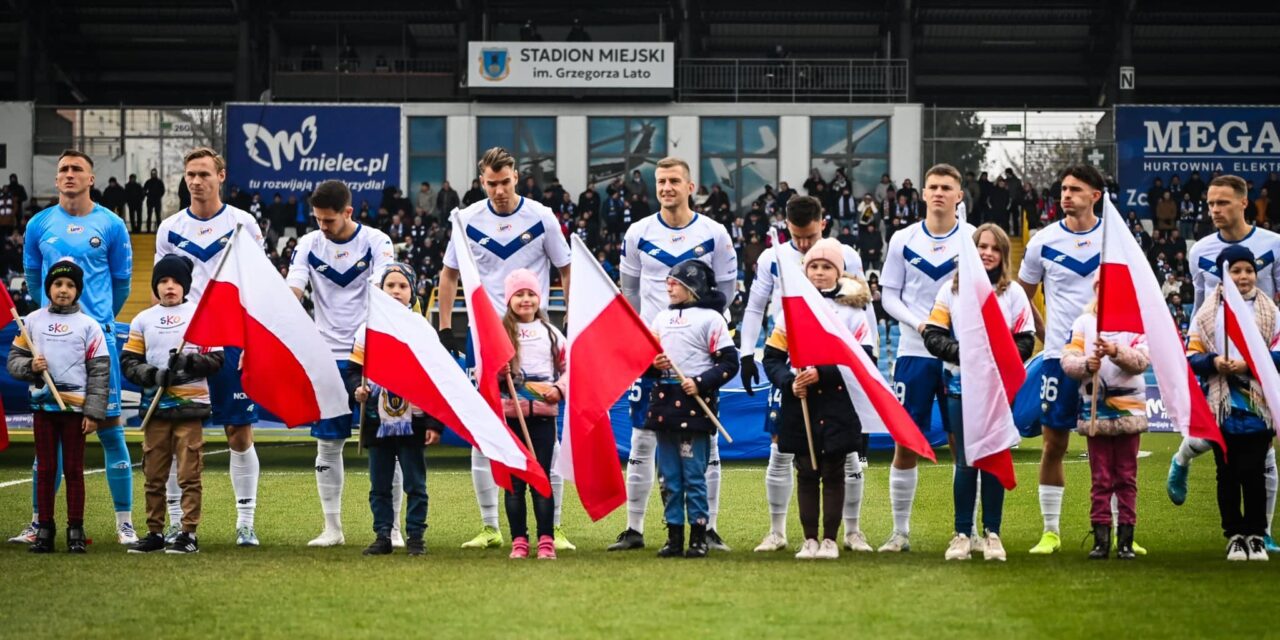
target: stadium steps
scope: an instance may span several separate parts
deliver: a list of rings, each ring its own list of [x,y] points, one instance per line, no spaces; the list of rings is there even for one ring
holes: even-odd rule
[[[130,235],[134,260],[134,264],[130,294],[120,314],[117,315],[117,321],[127,323],[140,312],[151,306],[151,279],[156,243],[155,233],[139,233]]]

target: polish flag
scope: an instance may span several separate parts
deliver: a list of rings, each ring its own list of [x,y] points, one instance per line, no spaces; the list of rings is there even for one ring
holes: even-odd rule
[[[0,327],[7,326],[10,321],[19,319],[16,307],[6,287],[0,286]],[[2,404],[0,404],[0,451],[4,451],[9,445],[10,440],[7,428],[7,421]]]
[[[452,429],[489,459],[495,468],[499,465],[524,481],[545,497],[551,495],[549,480],[536,460],[507,426],[505,419],[496,414],[472,384],[468,376],[448,353],[427,320],[379,289],[371,289],[366,335],[364,373],[369,379],[408,401]],[[495,481],[508,480],[502,487],[511,490],[509,477],[495,475]]]
[[[962,403],[964,454],[970,465],[993,474],[1007,490],[1017,486],[1010,449],[1021,440],[1013,420],[1011,403],[1027,377],[1012,336],[1013,332],[1024,330],[1030,318],[1029,311],[1013,321],[1012,331],[973,242],[961,242],[958,273],[959,286],[952,303],[951,325],[959,343],[960,368],[963,373]]]
[[[1155,375],[1163,402],[1172,423],[1183,435],[1206,439],[1225,447],[1219,427],[1187,360],[1184,345],[1144,254],[1108,196],[1103,194],[1103,241],[1097,311],[1098,331],[1120,331],[1145,334]]]
[[[184,338],[187,342],[204,347],[234,346],[243,349],[240,365],[242,385],[249,398],[277,416],[290,427],[349,414],[346,388],[325,341],[284,280],[254,241],[249,231],[238,225],[193,315]]]
[[[618,399],[651,364],[663,349],[579,237],[571,234],[573,275],[569,288],[567,365],[568,392],[558,469],[564,478],[574,481],[583,507],[594,522],[600,520],[626,501],[626,492],[608,411]]]
[[[1224,315],[1223,322],[1226,335],[1239,352],[1262,389],[1268,407],[1280,407],[1280,375],[1271,358],[1271,351],[1280,346],[1280,341],[1269,345],[1270,337],[1262,335],[1255,321],[1252,306],[1245,301],[1234,284],[1228,279],[1224,278],[1222,285],[1224,306]],[[1275,422],[1279,417],[1274,409],[1272,415],[1274,429]]]
[[[927,440],[898,400],[858,341],[836,317],[815,287],[804,276],[799,266],[784,259],[777,262],[789,354],[793,367],[800,368],[812,366],[839,365],[850,397],[864,432],[888,432],[896,443],[934,462],[936,457]]]

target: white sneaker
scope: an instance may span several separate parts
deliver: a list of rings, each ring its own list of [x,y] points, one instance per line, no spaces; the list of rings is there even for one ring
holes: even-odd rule
[[[398,526],[392,528],[390,537],[393,548],[405,548],[405,541],[401,532]]]
[[[795,559],[808,560],[816,559],[820,548],[818,541],[814,539],[806,539],[799,550],[795,555]]]
[[[990,561],[994,560],[1001,561],[1006,561],[1007,557],[1000,537],[995,532],[988,532],[984,541],[984,548],[983,555],[985,560]]]
[[[869,544],[864,534],[860,531],[847,532],[844,539],[844,545],[845,549],[857,552],[873,552],[874,550]]]
[[[35,542],[36,538],[37,526],[37,522],[31,522],[17,535],[8,539],[7,543],[18,544],[31,544]]]
[[[130,545],[137,544],[139,539],[132,523],[129,522],[119,523],[117,530],[119,544],[124,545]]]
[[[986,539],[975,531],[970,534],[969,536],[971,548],[971,553],[976,554],[985,554]]]
[[[774,531],[770,531],[764,538],[760,544],[753,550],[756,552],[772,552],[786,549],[788,545],[786,538]]]
[[[817,559],[834,560],[839,558],[839,547],[834,540],[824,538],[821,542],[818,550],[814,556]]]
[[[343,545],[345,540],[342,530],[335,530],[327,529],[314,539],[308,542],[308,547],[329,547]]]
[[[886,542],[878,548],[878,552],[910,552],[910,543],[908,534],[894,531]]]
[[[1227,561],[1244,561],[1248,560],[1248,554],[1246,548],[1246,542],[1244,536],[1237,535],[1230,538],[1227,548]]]
[[[1267,561],[1269,560],[1264,541],[1262,536],[1249,536],[1246,541],[1248,552],[1248,560],[1253,561]]]
[[[970,538],[964,534],[957,533],[952,539],[944,556],[946,560],[965,560],[969,559],[972,549]]]

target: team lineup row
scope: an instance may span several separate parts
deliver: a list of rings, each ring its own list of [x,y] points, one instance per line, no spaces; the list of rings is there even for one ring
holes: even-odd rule
[[[67,483],[69,549],[83,552],[83,436],[96,430],[105,450],[120,542],[135,552],[191,553],[198,550],[202,422],[224,425],[232,454],[230,472],[237,505],[237,545],[258,546],[254,525],[259,467],[252,435],[256,409],[240,385],[238,349],[202,349],[183,341],[184,330],[238,224],[262,242],[252,215],[221,202],[224,160],[209,149],[196,149],[184,159],[192,206],[167,218],[158,230],[152,291],[156,305],[135,317],[122,354],[107,336],[127,294],[133,263],[127,234],[119,218],[92,203],[93,165],[89,156],[69,150],[57,162],[58,202],[28,224],[24,263],[29,290],[49,305],[33,313],[10,355],[9,372],[31,383],[37,453],[31,526],[12,540],[51,552],[59,461]],[[713,420],[688,409],[698,400],[714,413],[717,387],[738,374],[749,393],[764,374],[783,393],[764,421],[774,438],[765,483],[772,527],[756,551],[787,549],[786,516],[795,492],[805,536],[797,558],[835,558],[840,550],[872,551],[860,527],[865,431],[843,371],[835,367],[791,368],[782,318],[780,272],[796,267],[822,293],[832,313],[871,355],[878,336],[858,253],[825,236],[824,211],[814,198],[796,196],[787,205],[788,242],[768,248],[759,259],[736,349],[723,316],[738,275],[737,258],[725,227],[688,209],[694,186],[684,161],[667,157],[654,174],[660,210],[626,231],[621,269],[623,294],[663,346],[632,407],[632,443],[625,470],[627,526],[609,550],[644,548],[644,519],[657,468],[663,481],[667,539],[658,555],[699,557],[727,547],[716,532],[721,465]],[[956,463],[955,535],[945,557],[1006,559],[999,536],[1004,488],[989,474],[965,463],[958,343],[949,320],[957,263],[963,244],[974,242],[1022,359],[1029,358],[1036,335],[1045,343],[1041,391],[1044,442],[1038,490],[1045,531],[1032,554],[1059,551],[1064,457],[1071,429],[1089,437],[1095,557],[1108,557],[1114,530],[1117,558],[1144,553],[1135,540],[1137,435],[1146,428],[1142,376],[1150,357],[1141,333],[1097,332],[1093,306],[1103,226],[1095,211],[1103,197],[1103,178],[1091,166],[1068,167],[1061,176],[1064,220],[1033,235],[1017,275],[1011,272],[1009,238],[993,224],[974,228],[955,213],[963,195],[959,171],[939,164],[925,174],[926,218],[892,238],[880,276],[885,311],[902,325],[892,384],[912,421],[927,430],[935,401],[940,404]],[[311,546],[342,545],[343,449],[356,421],[369,452],[375,541],[365,553],[387,554],[397,545],[422,554],[426,515],[424,447],[436,441],[443,425],[384,389],[362,381],[363,326],[371,286],[412,307],[413,271],[397,263],[387,235],[351,221],[351,192],[339,181],[327,181],[310,196],[319,229],[301,237],[285,281],[299,297],[310,287],[316,324],[363,415],[322,420],[310,428],[317,441],[316,478],[325,525]],[[552,212],[517,195],[515,161],[505,150],[491,149],[477,167],[487,199],[456,212],[482,282],[516,348],[505,418],[514,432],[527,431],[533,455],[552,482],[546,497],[516,481],[505,497],[513,557],[555,558],[556,551],[574,548],[559,527],[561,489],[555,416],[563,396],[564,336],[545,319],[552,266],[569,290],[570,252]],[[1229,463],[1218,446],[1188,437],[1170,465],[1169,496],[1182,502],[1191,458],[1211,450],[1228,473],[1219,473],[1219,503],[1230,559],[1266,559],[1275,491],[1274,435],[1263,392],[1231,341],[1221,341],[1220,283],[1226,275],[1253,306],[1260,331],[1275,350],[1274,304],[1280,237],[1244,222],[1244,182],[1226,175],[1210,183],[1208,200],[1217,233],[1195,243],[1190,258],[1199,303],[1190,348],[1191,366],[1204,381],[1232,455]],[[120,379],[144,386],[144,406],[158,393],[156,416],[144,430],[147,536],[133,531],[130,464],[120,421]],[[888,476],[894,530],[880,552],[908,551],[919,455],[899,444]],[[488,460],[472,449],[472,476],[483,527],[466,548],[500,547],[498,492]],[[456,240],[447,249],[440,281],[440,308],[452,309],[460,268]],[[451,314],[440,314],[440,341],[455,352]],[[525,492],[532,494],[537,537],[527,532]],[[1043,284],[1045,319],[1028,303]],[[767,313],[776,328],[756,353]],[[406,494],[409,508],[403,535],[397,517]]]

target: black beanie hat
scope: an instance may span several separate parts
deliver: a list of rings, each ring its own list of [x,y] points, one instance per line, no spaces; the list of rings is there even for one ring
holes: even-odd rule
[[[69,259],[65,259],[55,263],[49,270],[46,275],[44,281],[44,292],[48,300],[50,290],[54,281],[59,278],[68,278],[75,284],[76,292],[73,302],[78,300],[83,292],[83,270],[74,262]]]
[[[1244,261],[1249,262],[1256,271],[1257,267],[1254,254],[1246,247],[1240,244],[1233,244],[1228,246],[1219,253],[1217,260],[1217,265],[1221,267],[1221,271],[1225,274],[1235,262]]]
[[[177,254],[167,254],[154,264],[151,285],[152,292],[158,298],[158,285],[164,277],[172,277],[182,288],[184,299],[191,289],[193,263],[189,258]]]
[[[668,276],[683,284],[693,295],[695,299],[703,299],[709,296],[715,285],[715,274],[709,265],[699,259],[689,259],[678,264],[669,271]]]
[[[408,281],[410,292],[409,308],[414,306],[416,299],[416,275],[412,268],[407,264],[400,262],[391,262],[386,265],[382,274],[379,280],[379,288],[381,288],[388,276],[392,273],[399,273]]]

